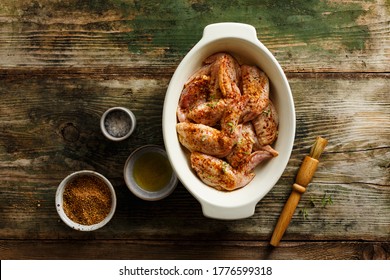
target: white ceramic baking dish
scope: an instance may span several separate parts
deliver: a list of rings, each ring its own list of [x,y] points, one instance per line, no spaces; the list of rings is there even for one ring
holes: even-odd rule
[[[255,28],[250,25],[239,23],[216,23],[205,27],[202,38],[187,54],[178,66],[169,84],[164,102],[162,123],[165,147],[171,164],[179,179],[186,188],[201,204],[203,213],[207,217],[219,219],[237,219],[249,217],[254,214],[256,204],[270,191],[280,178],[285,169],[290,157],[295,137],[295,112],[292,94],[286,77],[280,65],[268,49],[258,40]],[[273,147],[279,152],[279,156],[268,161],[255,169],[256,176],[248,185],[241,189],[231,192],[224,192],[216,190],[204,184],[196,175],[190,166],[188,151],[180,145],[176,131],[177,118],[176,110],[183,86],[189,77],[198,69],[205,58],[217,52],[229,52],[238,59],[240,63],[257,65],[269,76],[271,88],[270,95],[279,114],[279,136]]]

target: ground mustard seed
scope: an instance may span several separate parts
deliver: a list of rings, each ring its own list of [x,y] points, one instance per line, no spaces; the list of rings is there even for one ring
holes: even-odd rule
[[[63,195],[63,208],[66,215],[73,221],[83,225],[92,225],[101,222],[110,212],[112,201],[111,193],[108,187],[103,180],[91,175],[82,175],[71,180],[65,187]]]

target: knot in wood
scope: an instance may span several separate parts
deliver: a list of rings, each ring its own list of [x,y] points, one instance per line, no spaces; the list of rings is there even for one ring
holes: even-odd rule
[[[64,139],[68,142],[75,142],[79,140],[80,134],[79,130],[72,124],[74,123],[68,123],[64,125],[64,126],[61,130],[61,134]]]
[[[370,244],[363,248],[362,257],[365,260],[385,260],[389,258],[388,254],[385,249],[381,246],[376,244],[372,245]]]

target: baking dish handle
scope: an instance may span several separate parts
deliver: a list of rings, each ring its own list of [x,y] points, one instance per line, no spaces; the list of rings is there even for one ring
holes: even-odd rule
[[[220,38],[232,37],[233,38],[240,38],[250,40],[258,40],[256,30],[252,25],[242,23],[226,22],[221,23],[217,23],[208,25],[204,28],[202,40],[214,40]]]
[[[248,218],[254,214],[257,202],[252,203],[241,206],[228,208],[224,207],[219,207],[215,205],[210,204],[204,201],[201,201],[202,211],[204,216],[209,218],[225,220],[232,220]]]

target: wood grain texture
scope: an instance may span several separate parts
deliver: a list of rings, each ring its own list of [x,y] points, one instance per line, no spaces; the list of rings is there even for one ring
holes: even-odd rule
[[[7,259],[322,259],[389,259],[390,223],[390,29],[388,1],[252,1],[236,0],[231,2],[191,0],[147,1],[114,0],[96,1],[2,0],[0,7],[0,259]],[[204,25],[222,21],[234,21],[252,24],[257,30],[259,39],[270,49],[286,72],[293,94],[297,120],[296,136],[290,160],[282,176],[270,193],[258,204],[254,216],[244,220],[226,221],[207,219],[202,214],[200,205],[180,183],[169,198],[153,203],[142,201],[132,195],[125,185],[122,174],[123,164],[133,149],[145,144],[163,145],[161,122],[162,108],[168,83],[180,60],[201,37]],[[100,172],[113,182],[118,198],[118,206],[114,217],[107,226],[95,232],[77,232],[67,227],[58,217],[54,203],[56,187],[67,174],[81,169],[91,169]],[[329,141],[314,177],[301,200],[278,249],[271,250],[268,243],[303,158],[309,154],[311,145],[318,135]],[[121,143],[113,143],[103,137],[99,127],[100,115],[111,106],[126,106],[137,116],[137,128],[131,138]]]
[[[0,255],[7,259],[63,259],[67,260],[74,259],[84,259],[135,260],[191,260],[252,260],[259,259],[282,260],[329,260],[390,260],[390,243],[367,242],[369,243],[353,242],[293,242],[285,243],[276,248],[270,246],[265,242],[252,241],[248,242],[194,241],[190,242],[184,241],[139,241],[125,240],[117,241],[109,240],[101,241],[97,240],[68,242],[64,241],[41,240],[17,241],[0,242]],[[174,256],[168,252],[175,252]]]
[[[208,220],[202,216],[200,206],[180,184],[173,195],[164,201],[153,204],[137,200],[127,190],[122,178],[122,167],[131,151],[144,144],[155,144],[162,145],[161,116],[164,91],[168,81],[165,77],[114,79],[73,78],[62,74],[61,78],[33,76],[18,81],[13,75],[12,82],[2,79],[1,95],[7,102],[0,105],[1,112],[0,127],[1,156],[0,171],[1,196],[8,198],[0,207],[5,214],[0,217],[4,226],[0,231],[2,238],[50,238],[54,231],[57,238],[80,237],[78,233],[67,229],[58,219],[53,200],[57,184],[69,173],[81,169],[92,169],[104,174],[115,183],[119,199],[117,212],[110,226],[96,233],[85,234],[82,238],[114,239],[129,238],[165,238],[169,236],[176,239],[217,237],[223,240],[252,239],[268,240],[289,192],[303,157],[309,153],[315,135],[322,135],[330,141],[312,183],[305,194],[285,236],[286,240],[300,239],[304,236],[310,240],[336,239],[349,240],[388,240],[390,233],[390,195],[389,191],[390,125],[390,103],[388,94],[389,80],[385,77],[369,79],[340,79],[333,77],[304,75],[290,79],[297,108],[297,135],[292,156],[286,170],[273,190],[259,204],[255,214],[251,219],[235,222],[228,222]],[[106,108],[119,105],[126,106],[133,110],[138,120],[138,128],[129,141],[114,144],[105,139],[99,129],[99,118]],[[304,221],[298,210],[309,207],[311,199],[317,200],[317,207],[310,208],[308,219]],[[334,204],[325,208],[321,206],[321,199],[324,194],[332,195]],[[331,95],[333,102],[327,101]]]
[[[390,30],[388,6],[384,0],[362,2],[358,1],[277,1],[269,0],[260,2],[240,0],[229,3],[218,1],[183,1],[170,0],[163,3],[157,0],[147,2],[122,0],[92,1],[67,0],[61,1],[38,0],[34,1],[8,1],[3,1],[0,10],[0,59],[4,67],[43,67],[50,66],[73,67],[88,67],[142,65],[165,67],[175,67],[185,54],[201,37],[204,26],[213,22],[233,21],[251,24],[257,29],[259,39],[271,50],[286,71],[291,72],[388,72],[390,59],[389,34]]]

